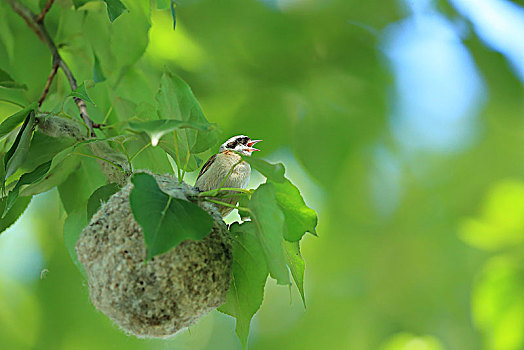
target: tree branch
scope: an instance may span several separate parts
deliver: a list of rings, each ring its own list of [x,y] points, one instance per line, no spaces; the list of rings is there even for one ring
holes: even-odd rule
[[[52,6],[54,2],[54,0],[47,0],[47,1],[44,7],[40,13],[35,19],[37,23],[43,23],[44,18],[45,16]]]
[[[53,65],[57,64],[63,71],[67,79],[72,90],[77,89],[78,85],[76,79],[64,60],[61,57],[56,46],[42,23],[43,18],[49,9],[44,13],[45,8],[38,17],[31,12],[32,11],[16,0],[6,0],[17,14],[23,19],[31,30],[34,31],[41,41],[47,45],[50,50],[53,57]],[[95,138],[94,128],[99,128],[101,125],[93,122],[88,115],[85,101],[74,96],[74,100],[79,110],[81,116],[90,131],[91,136]],[[48,0],[45,6],[50,8],[54,0]],[[38,21],[38,19],[43,13],[42,20]]]
[[[48,78],[41,97],[38,102],[39,107],[40,107],[47,96],[50,87],[53,80],[57,73],[59,66],[58,62],[53,62],[52,69]]]

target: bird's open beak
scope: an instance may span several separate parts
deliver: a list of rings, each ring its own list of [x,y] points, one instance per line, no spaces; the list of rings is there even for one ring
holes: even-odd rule
[[[263,140],[253,140],[249,142],[248,141],[247,145],[249,148],[247,149],[249,152],[260,151],[259,149],[251,147],[255,144],[262,141]]]

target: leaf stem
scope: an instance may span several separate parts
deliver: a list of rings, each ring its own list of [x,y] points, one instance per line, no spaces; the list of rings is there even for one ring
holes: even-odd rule
[[[124,154],[127,160],[129,168],[131,172],[133,171],[132,162],[131,164],[132,158],[130,158],[128,153],[125,147],[124,143],[125,141],[123,142],[118,142],[121,147]]]
[[[238,198],[240,196],[244,196],[245,194],[238,193],[240,194],[235,194],[220,196],[210,196],[196,197],[199,198],[205,198],[203,199],[210,198],[217,198],[221,199],[232,198]]]
[[[220,190],[227,191],[236,191],[248,194],[251,194],[251,191],[246,189],[238,188],[225,187],[220,189]]]
[[[92,158],[106,162],[117,168],[123,173],[125,173],[125,171],[121,166],[116,163],[102,157],[97,156],[78,152],[73,152],[70,154],[75,155],[79,155]]]
[[[112,103],[106,114],[101,124],[101,125],[105,125],[113,109],[113,105]]]
[[[177,130],[173,131],[174,139],[175,153],[176,157],[177,171],[179,184],[182,183],[180,168],[180,161],[178,145],[177,140]]]
[[[151,140],[149,143],[144,146],[139,150],[131,157],[130,161],[134,160],[137,156],[141,153],[151,145]]]
[[[204,200],[212,203],[217,204],[239,210],[244,211],[251,213],[251,211],[249,208],[237,206],[224,202],[205,198]]]
[[[187,155],[185,164],[183,169],[182,170],[182,181],[184,177],[186,172],[187,166],[189,162],[191,154],[188,139],[188,134],[187,129],[184,129],[185,135],[186,136],[185,138],[187,151]]]
[[[226,176],[221,183],[218,189],[219,190],[221,190],[225,183],[231,175],[234,170],[234,168],[240,164],[243,160],[241,159],[236,163],[234,164],[228,172]]]
[[[218,195],[220,191],[228,191],[226,192],[233,191],[240,192],[246,194],[250,194],[252,193],[248,190],[240,188],[233,188],[227,187],[229,188],[225,188],[215,189],[199,193],[199,196],[205,197],[206,196],[216,196]]]

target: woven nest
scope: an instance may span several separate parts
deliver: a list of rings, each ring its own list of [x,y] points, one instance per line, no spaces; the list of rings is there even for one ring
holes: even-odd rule
[[[205,314],[224,303],[229,286],[232,261],[232,249],[227,229],[221,217],[213,205],[206,203],[198,204],[205,210],[211,214],[215,222],[212,230],[208,236],[201,241],[184,241],[178,246],[146,263],[146,248],[141,228],[135,220],[130,208],[129,195],[133,185],[129,182],[122,190],[111,197],[92,218],[89,224],[83,231],[76,245],[77,255],[87,274],[91,301],[96,307],[126,331],[139,337],[167,337],[192,324]],[[173,177],[155,175],[159,188],[176,198],[187,199],[188,195],[196,193],[194,189],[185,184],[179,184]]]

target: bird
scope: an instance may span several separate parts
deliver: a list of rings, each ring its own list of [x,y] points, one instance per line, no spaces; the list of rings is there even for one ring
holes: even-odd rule
[[[211,156],[201,169],[195,183],[195,188],[202,192],[220,188],[240,188],[245,189],[248,185],[251,172],[250,166],[247,162],[243,161],[240,155],[251,156],[254,151],[260,151],[252,146],[263,140],[253,140],[249,137],[244,135],[238,135],[230,138],[220,146],[218,154]],[[230,213],[233,209],[222,205],[217,205],[220,213],[223,218]],[[226,198],[221,198],[220,201],[233,205],[238,204],[238,197],[230,197]]]

